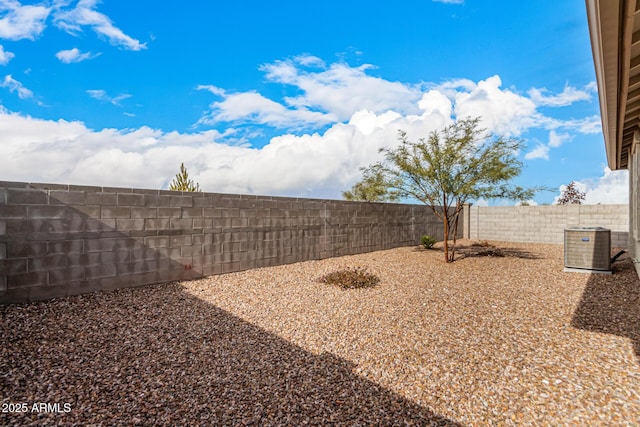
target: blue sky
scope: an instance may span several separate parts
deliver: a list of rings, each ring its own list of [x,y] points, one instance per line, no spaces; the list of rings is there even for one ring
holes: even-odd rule
[[[359,168],[378,161],[378,148],[395,146],[399,128],[416,140],[462,116],[483,116],[483,125],[497,134],[522,138],[528,147],[518,155],[526,166],[516,183],[558,189],[537,195],[535,203],[552,203],[562,185],[576,179],[591,203],[626,203],[626,173],[607,171],[584,0],[559,0],[554,2],[444,1],[400,1],[384,5],[361,1],[325,1],[318,5],[295,1],[187,2],[166,7],[150,1],[53,0],[42,2],[0,0],[0,180],[10,180],[153,188],[165,188],[183,161],[193,177],[205,191],[336,198],[360,178]]]

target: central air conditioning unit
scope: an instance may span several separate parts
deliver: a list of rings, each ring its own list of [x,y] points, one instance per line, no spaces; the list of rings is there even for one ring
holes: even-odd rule
[[[577,227],[564,229],[564,271],[590,272],[599,273],[611,273],[611,241],[610,230],[600,227]]]

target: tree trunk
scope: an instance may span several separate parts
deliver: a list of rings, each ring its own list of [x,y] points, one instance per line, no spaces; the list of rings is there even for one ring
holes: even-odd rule
[[[455,257],[455,252],[457,240],[457,233],[459,221],[459,216],[462,209],[462,205],[457,199],[456,203],[456,207],[454,215],[453,232],[453,242],[451,252],[452,252],[451,257],[451,261],[453,261]]]
[[[443,216],[442,214],[444,229],[444,252],[445,262],[450,262],[449,257],[449,247],[448,243],[449,233],[449,216],[447,198],[447,194],[443,192],[442,201],[442,210]]]
[[[443,215],[444,237],[444,254],[445,262],[450,262],[449,255],[449,246],[448,242],[449,236],[449,219],[448,212],[446,207],[443,207]]]

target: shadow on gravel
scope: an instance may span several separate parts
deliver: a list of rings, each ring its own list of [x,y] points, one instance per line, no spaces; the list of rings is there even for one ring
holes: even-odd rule
[[[537,254],[517,248],[511,247],[506,248],[488,244],[489,245],[483,244],[458,244],[455,249],[456,253],[456,260],[471,257],[509,257],[527,259],[541,259],[541,257]],[[441,247],[437,247],[430,249],[425,249],[419,246],[413,250],[417,252],[432,251],[443,253],[443,249]]]
[[[2,404],[28,403],[28,413],[0,413],[0,425],[203,425],[377,425],[456,426],[461,425],[353,373],[353,364],[329,354],[315,355],[185,292],[179,284],[162,285],[100,293],[25,305],[0,307],[0,398]],[[70,402],[72,411],[66,413],[40,413],[31,411],[34,402],[64,405]]]
[[[640,363],[640,283],[631,260],[627,255],[623,255],[613,266],[613,275],[590,274],[584,293],[572,319],[572,326],[593,332],[611,334],[628,338],[632,341],[638,363]]]

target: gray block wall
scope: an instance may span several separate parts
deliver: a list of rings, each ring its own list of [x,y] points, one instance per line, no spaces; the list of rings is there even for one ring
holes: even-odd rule
[[[624,248],[628,246],[629,220],[628,205],[550,205],[548,206],[493,206],[489,207],[471,206],[465,214],[469,225],[465,227],[465,235],[472,239],[497,240],[505,241],[562,244],[564,237],[564,229],[572,227],[589,227],[600,226],[611,230],[611,246]]]
[[[0,304],[27,302],[103,290],[194,278],[255,268],[419,244],[420,236],[428,234],[437,238],[443,235],[441,223],[426,206],[208,193],[185,193],[169,191],[12,182],[0,182]]]

